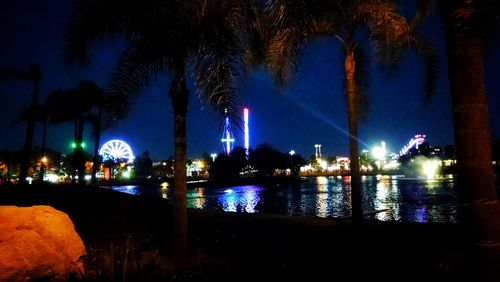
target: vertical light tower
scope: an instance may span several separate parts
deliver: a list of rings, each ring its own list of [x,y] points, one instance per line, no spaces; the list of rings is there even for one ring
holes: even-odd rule
[[[316,158],[320,158],[322,157],[321,152],[321,144],[316,144],[314,145],[315,149],[315,156]]]
[[[221,141],[223,144],[224,152],[229,156],[231,152],[235,141],[233,134],[230,127],[229,118],[227,115],[227,109],[225,110],[226,116],[224,126],[223,133]]]
[[[249,112],[248,108],[244,108],[243,113],[244,111],[244,144],[246,155],[248,158],[249,152]]]

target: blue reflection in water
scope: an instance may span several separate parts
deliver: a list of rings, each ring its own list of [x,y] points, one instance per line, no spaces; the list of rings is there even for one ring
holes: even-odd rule
[[[124,186],[111,186],[110,188],[113,190],[130,194],[137,195],[142,195],[140,187],[136,185],[126,185]]]
[[[263,188],[258,186],[250,185],[245,186],[240,186],[232,187],[229,189],[224,190],[218,198],[219,202],[222,207],[222,210],[230,212],[240,212],[255,213],[257,204],[261,201],[260,193]]]
[[[268,187],[262,187],[253,185],[224,188],[210,188],[200,187],[187,190],[187,207],[190,208],[249,213],[269,213],[289,215],[302,215],[324,217],[349,217],[351,213],[350,177],[311,177],[308,182]],[[363,192],[363,209],[366,217],[373,218],[384,221],[439,222],[458,222],[460,217],[458,205],[458,199],[455,192],[455,178],[449,175],[438,179],[429,180],[417,178],[408,178],[400,176],[366,176],[362,176]],[[110,189],[136,195],[141,194],[158,196],[171,199],[174,187],[162,188],[150,185],[148,186],[114,186]]]

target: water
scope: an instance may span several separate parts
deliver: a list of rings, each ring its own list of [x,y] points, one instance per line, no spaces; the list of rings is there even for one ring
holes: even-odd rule
[[[316,216],[324,218],[341,218],[350,216],[351,206],[351,197],[348,177],[311,177],[308,182],[298,184],[269,187],[264,187],[252,185],[223,188],[207,188],[201,187],[188,189],[187,196],[187,204],[188,208],[246,213],[266,213],[288,215],[297,215]],[[459,204],[455,191],[455,177],[448,175],[435,179],[408,178],[400,176],[363,176],[362,180],[363,188],[363,207],[365,215],[383,221],[438,222],[456,223],[460,221]],[[112,190],[133,194],[151,195],[171,199],[172,187],[163,187],[157,186],[112,186]]]

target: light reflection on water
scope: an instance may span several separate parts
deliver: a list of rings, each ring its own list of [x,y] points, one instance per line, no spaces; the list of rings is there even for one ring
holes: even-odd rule
[[[269,213],[291,215],[303,215],[323,217],[346,217],[350,216],[351,205],[350,178],[326,177],[315,177],[304,183],[271,187],[263,187],[252,185],[223,188],[208,188],[200,187],[187,190],[187,208],[215,210],[230,212],[253,213]],[[451,176],[434,179],[409,178],[398,176],[377,175],[379,176],[362,176],[363,190],[363,207],[365,216],[384,221],[441,222],[458,222],[460,216],[458,208],[458,199],[455,193],[455,178]],[[154,186],[112,186],[113,190],[137,195],[146,194],[171,199],[173,187],[162,188]]]

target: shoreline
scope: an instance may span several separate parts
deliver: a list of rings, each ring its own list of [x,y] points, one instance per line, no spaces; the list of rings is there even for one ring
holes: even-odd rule
[[[350,279],[362,279],[368,271],[374,280],[395,281],[414,281],[426,279],[448,278],[452,281],[464,274],[462,269],[465,233],[461,224],[392,222],[383,222],[367,219],[362,227],[354,228],[349,219],[325,219],[316,217],[263,214],[229,213],[188,209],[188,223],[191,263],[187,270],[191,276],[179,281],[257,281],[263,277],[278,281],[303,279],[310,281],[322,279],[326,276],[337,277],[347,271]],[[152,252],[162,255],[170,242],[168,227],[170,223],[172,208],[165,199],[146,196],[130,195],[106,189],[73,185],[37,185],[26,187],[11,185],[0,187],[0,204],[28,206],[36,204],[50,205],[69,214],[89,253],[86,266],[90,276],[103,271],[104,264],[92,264],[102,257],[109,259],[110,246],[123,250],[132,244],[134,252],[141,258]],[[171,270],[159,272],[161,277],[177,274]],[[91,279],[85,281],[100,281]]]

